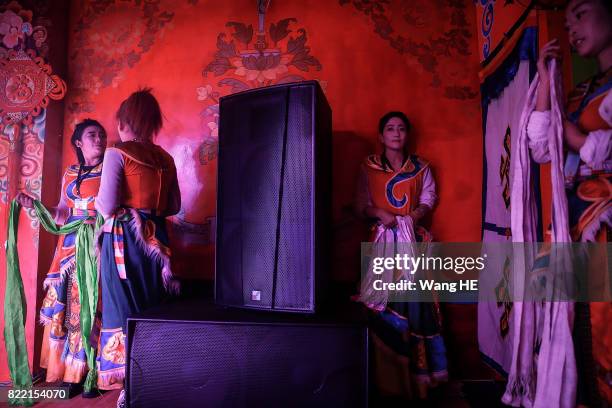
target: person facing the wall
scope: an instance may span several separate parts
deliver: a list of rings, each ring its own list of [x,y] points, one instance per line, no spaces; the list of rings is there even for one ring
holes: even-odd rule
[[[422,158],[408,152],[407,145],[410,123],[404,112],[388,112],[379,121],[379,138],[383,149],[382,154],[368,156],[361,167],[357,190],[356,209],[359,216],[376,221],[374,235],[371,240],[375,243],[383,240],[392,241],[396,244],[400,242],[430,242],[433,238],[428,231],[417,223],[432,210],[436,200],[436,187],[428,162]],[[419,398],[426,398],[428,389],[447,379],[446,351],[441,333],[441,316],[437,303],[387,302],[387,298],[373,305],[367,298],[367,290],[362,281],[360,300],[372,310],[374,328],[378,336],[394,351],[409,358],[411,376],[416,381]]]
[[[86,349],[83,344],[80,323],[81,305],[79,297],[79,284],[76,274],[77,231],[64,235],[60,235],[50,269],[44,282],[44,286],[47,290],[40,312],[40,322],[45,326],[44,330],[40,366],[46,369],[46,382],[62,381],[68,386],[71,397],[79,392],[88,370]],[[106,132],[100,123],[92,119],[86,119],[76,125],[71,138],[71,143],[76,152],[78,163],[68,166],[63,177],[59,203],[53,210],[56,223],[67,224],[77,220],[87,219],[91,224],[96,217],[95,200],[100,184],[102,169],[102,162],[107,142]],[[16,198],[20,205],[29,209],[33,208],[34,198],[21,192]],[[84,396],[93,397],[99,394],[89,390]]]
[[[570,0],[566,9],[566,23],[570,44],[580,56],[598,59],[599,73],[578,85],[569,93],[566,106],[567,118],[563,118],[563,135],[568,153],[565,159],[565,182],[572,239],[579,242],[607,242],[612,222],[612,92],[612,2],[604,0]],[[608,380],[612,372],[612,357],[609,346],[612,336],[609,321],[612,316],[612,305],[608,303],[576,303],[573,338],[578,374],[577,404],[597,406],[600,395],[612,405],[612,390]],[[527,131],[532,158],[540,163],[550,162],[548,137],[551,133],[551,84],[553,80],[548,69],[550,60],[555,59],[560,63],[561,49],[556,39],[547,43],[541,50],[537,66],[539,79],[534,110],[529,116]]]
[[[118,389],[123,387],[126,359],[125,340],[127,317],[132,314],[161,303],[165,289],[170,292],[178,292],[178,282],[173,277],[170,267],[170,253],[165,223],[165,217],[179,213],[181,202],[176,168],[172,157],[152,140],[162,127],[162,113],[158,102],[149,89],[142,89],[132,94],[122,102],[116,115],[121,142],[108,149],[104,157],[104,168],[96,207],[105,219],[101,235],[100,261],[102,314],[98,354],[98,385],[100,389]],[[122,389],[118,402],[118,407],[124,403],[126,393]]]

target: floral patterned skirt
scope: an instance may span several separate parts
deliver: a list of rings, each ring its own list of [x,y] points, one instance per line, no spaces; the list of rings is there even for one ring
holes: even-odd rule
[[[165,295],[162,271],[164,264],[160,255],[160,249],[168,256],[167,241],[164,218],[139,214],[141,218],[135,224],[134,219],[125,218],[119,219],[115,223],[121,223],[122,236],[116,237],[117,228],[112,232],[103,232],[100,256],[101,314],[101,327],[99,328],[97,361],[98,375],[98,387],[105,390],[122,388],[125,375],[125,368],[127,353],[126,341],[127,319],[130,315],[141,312],[149,308],[160,304]],[[121,256],[117,257],[118,242],[122,252]]]

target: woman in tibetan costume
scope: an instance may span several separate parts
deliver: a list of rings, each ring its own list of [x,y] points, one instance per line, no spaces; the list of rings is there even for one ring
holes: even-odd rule
[[[609,1],[597,0],[571,0],[566,9],[566,24],[571,45],[581,57],[597,58],[600,72],[577,86],[568,96],[566,108],[567,116],[563,122],[563,133],[567,150],[564,172],[572,241],[607,243],[612,223],[612,91],[612,6]],[[612,317],[612,306],[610,302],[575,303],[575,312],[573,337],[578,378],[577,405],[599,406],[601,399],[612,405],[612,389],[609,380],[612,374],[612,331],[609,322]],[[560,58],[560,48],[556,39],[543,46],[538,63],[538,84],[535,109],[530,115],[527,130],[532,157],[539,163],[551,161],[548,146],[549,131],[551,126],[550,77],[548,70],[548,60]],[[591,273],[589,285],[593,286],[596,276]],[[611,285],[604,280],[595,285]]]
[[[387,233],[395,243],[406,242],[410,239],[416,242],[430,242],[432,238],[431,234],[417,223],[432,210],[436,200],[436,187],[428,162],[422,158],[407,152],[407,135],[411,124],[403,112],[389,112],[379,120],[379,138],[383,147],[383,154],[369,156],[361,167],[356,204],[358,215],[376,221],[375,238]],[[441,317],[438,304],[434,302],[379,302],[374,304],[367,299],[366,290],[362,285],[361,299],[373,312],[373,322],[376,333],[392,350],[409,358],[411,376],[416,381],[419,398],[426,398],[428,389],[447,379],[447,367],[445,346],[441,334]]]
[[[123,387],[126,360],[125,339],[127,318],[132,314],[159,304],[167,291],[178,292],[178,281],[174,280],[170,267],[170,253],[165,223],[166,217],[178,213],[181,203],[176,168],[172,157],[152,140],[162,127],[162,114],[158,103],[149,89],[135,92],[121,104],[116,116],[118,121],[118,133],[122,141],[106,151],[99,195],[95,206],[105,219],[99,241],[101,245],[100,254],[102,314],[98,354],[98,385],[100,389],[119,389]],[[125,394],[122,390],[117,406],[123,405]]]
[[[69,386],[71,396],[79,392],[88,370],[86,348],[84,347],[80,324],[81,306],[79,296],[79,284],[76,274],[77,231],[64,235],[60,235],[52,263],[44,283],[47,290],[40,312],[40,321],[45,326],[41,354],[40,366],[46,369],[46,382],[62,381]],[[55,223],[65,224],[84,219],[89,223],[94,223],[97,213],[94,207],[101,180],[102,161],[106,147],[107,137],[104,128],[96,120],[86,119],[77,125],[71,138],[71,143],[75,150],[79,163],[69,166],[64,173],[59,204],[54,210]],[[33,198],[21,192],[15,199],[25,208],[33,208]],[[95,396],[98,394],[90,391],[83,396]]]

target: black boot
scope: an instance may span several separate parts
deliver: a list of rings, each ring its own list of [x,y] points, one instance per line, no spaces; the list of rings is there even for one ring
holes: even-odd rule
[[[83,389],[83,384],[62,382],[61,388],[67,388],[68,392],[68,398],[72,398],[82,393]]]
[[[96,398],[102,395],[102,394],[107,391],[96,389],[98,388],[93,388],[92,390],[88,391],[83,390],[82,397],[88,399]]]

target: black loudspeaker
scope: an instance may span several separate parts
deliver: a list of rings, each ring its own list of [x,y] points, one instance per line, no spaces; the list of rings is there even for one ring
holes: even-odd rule
[[[327,286],[327,277],[322,268],[329,267],[328,261],[331,184],[331,110],[317,81],[309,81],[256,89],[220,98],[220,113],[217,200],[217,232],[215,278],[215,299],[218,304],[251,308],[314,313],[319,306]]]
[[[223,308],[202,302],[190,301],[128,319],[127,343],[128,357],[126,399],[130,408],[182,407],[365,407],[368,402],[368,335],[366,326],[360,319],[334,316],[328,318],[307,314],[274,314]]]

